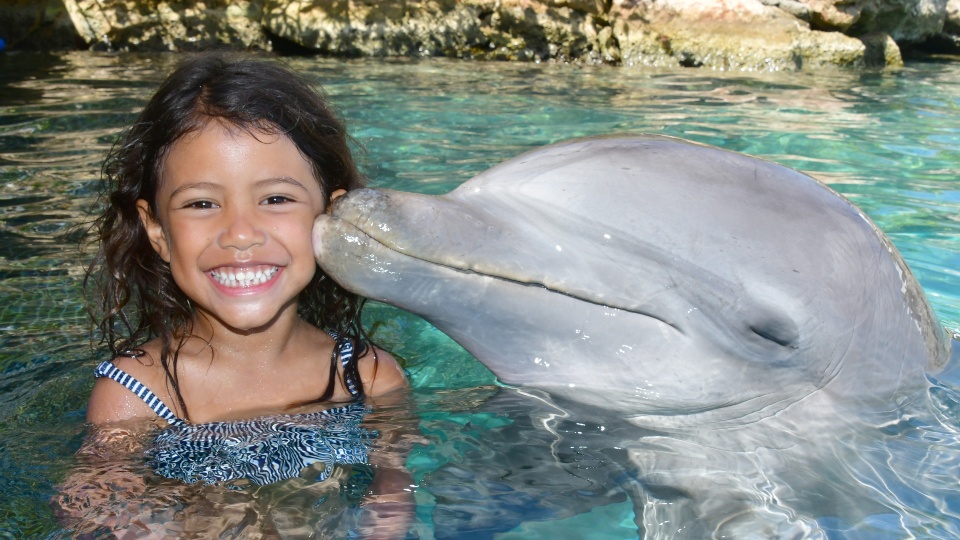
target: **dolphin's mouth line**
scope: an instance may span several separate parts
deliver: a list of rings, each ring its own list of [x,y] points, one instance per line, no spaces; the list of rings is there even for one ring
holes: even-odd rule
[[[671,328],[678,333],[685,336],[686,332],[676,324],[661,316],[648,312],[610,305],[550,287],[542,283],[531,281],[523,281],[499,275],[483,273],[415,256],[396,249],[372,235],[357,224],[334,215],[333,218],[344,224],[348,225],[371,241],[376,243],[384,249],[399,256],[419,261],[426,264],[442,268],[459,273],[485,277],[503,282],[526,287],[538,287],[555,294],[562,295],[586,303],[600,307],[619,310],[655,320]]]

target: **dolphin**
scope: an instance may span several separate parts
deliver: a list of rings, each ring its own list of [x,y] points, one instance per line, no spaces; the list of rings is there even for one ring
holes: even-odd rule
[[[756,486],[770,480],[770,468],[790,471],[792,462],[834,459],[845,434],[862,434],[862,426],[897,422],[904,404],[930,386],[927,376],[948,364],[952,346],[917,281],[893,245],[860,209],[814,178],[772,162],[671,137],[640,135],[578,139],[535,149],[485,171],[444,195],[434,196],[379,189],[355,190],[338,199],[315,223],[313,240],[318,263],[328,275],[350,291],[416,313],[454,339],[508,385],[537,388],[558,399],[608,411],[641,430],[634,441],[624,440],[647,491],[679,493],[690,500],[678,516],[708,516],[705,535],[792,534],[816,538],[816,526],[779,507],[758,509]],[[638,507],[638,525],[662,518],[663,507],[648,502]]]

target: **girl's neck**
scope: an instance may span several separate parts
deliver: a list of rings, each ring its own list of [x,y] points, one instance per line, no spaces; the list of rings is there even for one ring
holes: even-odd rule
[[[300,318],[295,311],[253,331],[239,331],[201,313],[195,319],[194,331],[181,350],[182,364],[178,367],[183,395],[190,412],[191,421],[202,422],[253,417],[287,410],[292,404],[309,402],[322,395],[329,376],[329,363],[334,343],[324,332]]]
[[[248,330],[240,330],[225,325],[216,319],[202,312],[198,312],[194,318],[193,331],[186,344],[185,352],[192,355],[200,355],[203,350],[213,351],[215,355],[221,361],[236,362],[249,364],[252,359],[259,363],[285,357],[291,348],[295,348],[298,341],[315,328],[301,319],[297,314],[295,309],[282,311],[273,321],[262,327]]]

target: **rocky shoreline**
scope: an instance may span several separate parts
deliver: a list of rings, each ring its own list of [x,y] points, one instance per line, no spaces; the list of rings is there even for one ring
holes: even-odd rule
[[[435,56],[474,59],[573,62],[633,66],[696,67],[731,70],[795,70],[827,67],[870,67],[902,65],[904,48],[933,48],[956,54],[960,51],[960,0],[385,0],[244,0],[239,2],[174,0],[0,0],[0,34],[8,51],[82,49],[113,51],[190,51],[217,46],[342,57]]]

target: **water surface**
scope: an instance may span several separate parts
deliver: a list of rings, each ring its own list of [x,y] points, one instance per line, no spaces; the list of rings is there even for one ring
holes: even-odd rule
[[[888,71],[828,71],[820,73],[755,74],[534,64],[472,63],[446,60],[350,61],[297,58],[289,61],[325,87],[362,149],[360,160],[373,185],[433,194],[445,192],[492,165],[534,147],[574,137],[612,133],[649,132],[682,137],[773,160],[818,177],[855,202],[884,230],[912,267],[946,328],[960,328],[960,64],[928,62]],[[76,463],[73,454],[82,439],[85,400],[92,384],[91,370],[104,353],[90,346],[79,284],[83,275],[76,226],[93,213],[100,165],[116,134],[135,114],[177,57],[169,55],[69,55],[0,55],[0,488],[7,496],[0,504],[0,536],[42,538],[62,535],[47,501]],[[415,403],[424,439],[408,458],[408,467],[420,485],[414,534],[427,538],[459,532],[461,537],[548,538],[590,533],[590,538],[628,538],[637,534],[632,506],[618,489],[607,490],[598,479],[630,468],[624,457],[603,448],[610,439],[585,435],[591,422],[551,424],[559,439],[539,428],[536,419],[550,416],[549,407],[532,411],[530,401],[499,397],[490,373],[440,333],[414,317],[373,305],[367,315],[378,339],[408,362],[417,391]],[[862,484],[887,483],[874,491],[883,510],[853,524],[823,514],[819,523],[836,538],[854,538],[953,537],[958,535],[960,504],[948,489],[960,475],[958,377],[949,373],[939,378],[933,417],[892,427],[888,442],[858,449],[865,463],[898,461],[901,468],[861,477]],[[326,496],[280,487],[255,495],[287,513]],[[559,440],[582,447],[558,452],[575,469],[542,465],[553,454],[536,451]],[[341,515],[328,497],[311,515]]]

